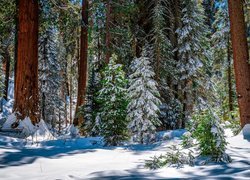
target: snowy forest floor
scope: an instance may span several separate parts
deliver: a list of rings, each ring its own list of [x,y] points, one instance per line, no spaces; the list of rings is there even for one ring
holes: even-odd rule
[[[146,160],[155,155],[164,154],[170,145],[181,143],[180,135],[185,131],[181,130],[163,132],[171,139],[160,141],[152,145],[130,145],[115,147],[103,147],[101,138],[92,138],[64,139],[45,141],[38,144],[32,144],[28,141],[21,139],[0,135],[0,169],[1,179],[7,180],[24,179],[32,179],[37,180],[44,179],[48,180],[57,179],[72,179],[76,180],[85,179],[179,179],[238,179],[250,179],[250,140],[244,139],[242,133],[233,137],[227,129],[227,139],[229,143],[227,153],[232,157],[233,162],[228,164],[220,163],[215,163],[203,165],[201,159],[197,161],[193,167],[186,165],[182,168],[166,167],[156,170],[150,170],[144,167]]]

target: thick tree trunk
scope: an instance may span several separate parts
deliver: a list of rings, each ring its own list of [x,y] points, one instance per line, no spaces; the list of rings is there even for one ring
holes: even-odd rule
[[[250,70],[250,66],[248,61],[249,59],[247,43],[246,29],[246,25],[244,20],[243,1],[241,0],[228,0],[229,4],[229,12],[231,27],[231,34],[233,53],[236,82],[236,86],[238,101],[240,112],[241,125],[242,127],[246,124],[250,124]]]
[[[38,0],[19,0],[18,27],[18,35],[17,58],[16,69],[15,92],[15,96],[14,111],[16,114],[18,119],[23,119],[29,116],[33,124],[38,123],[39,121],[39,114],[38,91]]]
[[[85,102],[86,89],[87,83],[87,65],[88,45],[88,0],[84,0],[83,2],[82,0],[82,20],[84,24],[83,25],[81,29],[81,40],[80,59],[79,70],[78,89],[78,93],[77,102],[76,113],[78,113],[79,109]],[[83,117],[76,116],[74,120],[74,125],[78,125],[81,123],[83,123]]]
[[[107,9],[106,14],[106,57],[105,61],[107,65],[108,64],[111,56],[111,36],[110,32],[111,20],[111,7],[110,0],[107,0],[106,9]]]

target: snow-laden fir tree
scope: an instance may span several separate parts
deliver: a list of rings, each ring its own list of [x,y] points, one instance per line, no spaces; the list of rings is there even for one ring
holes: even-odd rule
[[[60,93],[61,82],[62,78],[60,76],[60,64],[57,57],[57,51],[58,51],[56,43],[56,34],[55,29],[49,27],[46,31],[41,34],[39,41],[39,80],[41,100],[41,112],[43,120],[49,124],[54,128],[56,127],[58,122],[63,116],[63,102],[61,98]]]
[[[131,66],[131,70],[132,74],[129,77],[129,87],[128,92],[129,92],[128,96],[131,101],[128,106],[128,111],[127,118],[130,122],[129,124],[129,128],[133,136],[133,140],[142,144],[147,144],[152,142],[155,140],[156,130],[156,126],[159,126],[161,123],[158,118],[158,114],[160,111],[159,106],[161,102],[159,98],[160,94],[157,88],[157,83],[154,79],[155,74],[151,65],[150,59],[143,55],[142,57],[133,60]]]
[[[64,107],[64,103],[61,92],[62,76],[61,78],[62,73],[61,68],[62,59],[60,59],[58,44],[59,43],[58,38],[58,33],[55,25],[52,24],[56,16],[52,10],[52,5],[49,1],[45,0],[40,3],[41,5],[41,18],[40,16],[41,27],[39,39],[39,78],[40,100],[41,104],[40,105],[41,113],[43,120],[51,126],[55,131],[56,129],[59,133],[62,129],[62,121],[64,121],[65,114]]]
[[[232,64],[233,66],[232,58],[232,54],[230,38],[230,25],[229,18],[227,0],[220,0],[220,5],[217,9],[213,26],[215,31],[212,36],[212,41],[213,59],[214,57],[213,66],[213,80],[215,83],[215,92],[217,97],[219,97],[216,102],[221,108],[221,114],[225,120],[231,119],[231,114],[234,109],[234,104],[236,104],[235,94],[236,90],[233,82],[234,78]]]
[[[207,30],[204,24],[204,18],[203,11],[199,4],[197,0],[183,0],[181,6],[182,4],[181,21],[182,25],[176,32],[178,36],[178,48],[177,48],[179,59],[177,66],[179,76],[178,88],[182,93],[180,100],[182,102],[183,110],[183,116],[182,121],[178,127],[185,128],[185,124],[187,120],[190,116],[193,110],[196,96],[198,95],[193,92],[198,91],[193,87],[197,87],[199,83],[198,80],[201,75],[198,71],[203,66],[202,58],[203,54],[205,54],[204,50],[206,46],[205,41]]]
[[[173,48],[169,39],[166,34],[167,30],[166,20],[165,18],[167,15],[169,5],[169,1],[165,0],[154,0],[154,7],[151,13],[152,15],[153,29],[151,34],[152,38],[152,47],[153,59],[152,57],[155,74],[156,72],[155,78],[158,84],[159,91],[161,95],[162,102],[161,109],[160,107],[161,113],[160,118],[162,125],[165,129],[174,128],[176,127],[177,119],[179,119],[180,112],[178,99],[175,98],[173,89],[171,89],[171,85],[175,82],[177,82],[177,78],[176,74],[177,72],[175,66],[176,66],[176,62],[173,57]]]
[[[99,109],[99,105],[97,101],[96,93],[98,92],[100,82],[100,78],[97,75],[99,74],[94,70],[96,70],[95,65],[93,62],[90,62],[89,69],[88,85],[87,89],[86,98],[86,102],[84,106],[83,108],[82,106],[81,112],[84,116],[85,123],[83,125],[84,130],[87,136],[96,136],[100,135],[100,129],[101,131],[100,122],[100,118],[98,110]]]
[[[125,77],[125,74],[122,68],[123,68],[121,64],[116,64],[117,58],[114,54],[110,60],[109,64],[105,68],[103,72],[103,78],[101,82],[101,89],[98,94],[98,99],[100,106],[100,113],[99,113],[101,120],[101,134],[104,138],[105,145],[109,145],[114,146],[118,145],[128,138],[128,132],[127,128],[128,122],[126,119],[126,108],[128,103],[127,96],[127,81]]]
[[[167,10],[166,4],[169,3],[165,0],[155,0],[155,5],[153,9],[152,10],[152,15],[153,29],[151,34],[152,36],[152,50],[154,61],[154,67],[156,75],[155,79],[156,79],[160,86],[163,80],[163,77],[167,77],[175,75],[174,74],[174,68],[175,62],[173,58],[173,48],[169,39],[165,34],[167,26],[165,22],[165,18]]]
[[[217,11],[215,15],[215,20],[213,24],[213,27],[215,31],[212,36],[212,45],[214,53],[215,59],[215,64],[214,66],[215,68],[221,65],[225,67],[227,64],[227,59],[228,53],[231,54],[228,51],[228,48],[230,51],[230,26],[228,10],[227,1],[225,0],[221,0],[220,2],[220,6],[219,6]],[[218,71],[221,71],[220,67]]]

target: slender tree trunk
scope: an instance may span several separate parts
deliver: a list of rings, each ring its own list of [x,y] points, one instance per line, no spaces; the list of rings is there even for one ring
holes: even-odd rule
[[[170,34],[170,37],[174,48],[177,48],[178,46],[178,35],[176,32],[176,31],[180,26],[181,28],[181,1],[179,0],[175,0],[171,2],[172,6],[172,9],[173,13],[171,18],[173,19],[173,28]],[[177,83],[170,85],[173,87],[174,91],[175,98],[179,100],[181,102],[183,102],[183,93],[182,89],[183,83],[182,85],[180,81],[177,85]],[[177,124],[177,128],[181,128],[185,126],[185,116],[183,113],[182,117],[179,118]],[[175,51],[174,54],[174,58],[177,63],[179,60],[179,56],[178,51]],[[182,103],[183,107],[183,112],[184,114],[186,107],[184,106],[186,105]],[[184,95],[185,97],[185,94]]]
[[[41,111],[42,115],[41,113],[42,116],[42,118],[46,123],[47,121],[47,119],[45,115],[45,106],[46,98],[45,93],[42,93],[42,100]]]
[[[107,10],[106,13],[106,57],[105,61],[107,65],[108,64],[111,56],[111,36],[110,32],[111,24],[111,7],[110,0],[107,0],[106,9]]]
[[[73,122],[72,123],[73,119],[73,103],[72,99],[73,93],[73,59],[71,56],[70,63],[70,70],[69,85],[69,98],[70,102],[69,107],[70,105],[69,109],[70,107],[70,126]]]
[[[15,89],[15,96],[14,111],[16,114],[18,119],[23,119],[29,116],[33,124],[38,123],[39,121],[38,84],[38,0],[19,0],[18,29],[18,40],[16,72]]]
[[[228,68],[228,94],[229,102],[228,100],[229,106],[229,111],[232,112],[233,110],[233,97],[232,82],[232,73],[231,58],[230,44],[230,40],[228,40],[228,48],[227,52]]]
[[[7,101],[8,95],[9,79],[10,69],[10,55],[8,49],[6,49],[4,53],[4,60],[3,67],[4,65],[3,69],[5,74],[5,83],[4,81],[5,87],[4,94],[3,98]]]
[[[88,0],[84,0],[83,2],[82,0],[82,20],[84,24],[83,25],[81,29],[81,40],[80,59],[79,73],[78,86],[78,91],[77,102],[76,113],[78,113],[79,109],[85,102],[86,89],[87,83],[87,65],[88,45]],[[74,125],[78,125],[81,123],[83,123],[83,117],[76,116],[74,120]]]
[[[155,51],[156,55],[156,59],[155,57],[156,61],[156,68],[155,77],[158,84],[160,84],[160,66],[161,64],[160,63],[161,59],[160,54],[161,56],[161,51],[158,43],[157,41],[156,53]]]
[[[68,125],[68,121],[69,123],[68,118],[68,112],[67,108],[68,110],[67,102],[67,98],[69,95],[69,88],[68,75],[67,73],[68,63],[66,59],[66,66],[64,72],[64,85],[66,93],[65,91],[64,93],[64,97],[63,97],[65,104],[64,104],[65,120],[66,128]]]
[[[19,0],[14,1],[16,2],[16,6],[15,21],[15,43],[14,58],[14,84],[16,87],[16,80],[17,64],[17,58],[18,42],[18,27],[19,29],[18,25],[19,27],[18,22],[19,24],[18,18]]]
[[[240,112],[241,125],[242,127],[246,124],[250,124],[250,109],[249,111],[250,105],[250,66],[248,61],[249,59],[247,43],[246,28],[245,19],[244,21],[243,1],[241,0],[228,0],[229,4],[229,14],[231,26],[231,35],[233,52],[234,64],[236,82],[236,86],[238,101]]]

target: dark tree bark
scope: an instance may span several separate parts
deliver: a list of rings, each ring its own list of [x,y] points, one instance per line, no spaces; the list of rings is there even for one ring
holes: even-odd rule
[[[106,9],[106,57],[105,61],[107,65],[108,64],[111,56],[111,36],[110,32],[111,24],[111,7],[110,0],[107,0]]]
[[[231,55],[230,40],[228,40],[227,58],[228,62],[228,71],[227,69],[228,73],[228,95],[229,101],[228,99],[229,107],[229,111],[232,112],[233,110],[233,95],[232,80],[232,68],[231,59]]]
[[[241,0],[228,0],[229,6],[229,13],[231,28],[231,36],[233,52],[234,63],[234,67],[236,80],[236,86],[238,101],[240,112],[241,125],[242,127],[246,124],[250,124],[250,109],[249,111],[250,103],[250,66],[248,60],[249,60],[246,31],[246,26],[244,18],[243,1]]]
[[[38,0],[19,0],[18,9],[19,7],[18,16],[18,37],[17,54],[15,88],[15,95],[14,111],[16,114],[18,119],[23,119],[29,116],[33,124],[38,123],[39,121],[38,84],[38,11]]]
[[[4,84],[5,84],[4,94],[3,98],[7,101],[8,95],[9,80],[10,70],[10,60],[11,62],[10,55],[8,49],[6,49],[3,56],[4,58],[3,64],[3,68],[5,76]]]
[[[17,63],[17,58],[18,42],[18,25],[19,27],[18,22],[18,14],[19,4],[19,0],[15,0],[16,6],[15,22],[15,43],[14,58],[14,83],[16,86],[16,75],[17,69],[16,71]]]
[[[87,81],[87,65],[88,45],[88,4],[89,4],[88,0],[83,0],[82,3],[82,18],[83,24],[81,28],[81,40],[80,57],[79,70],[78,89],[77,105],[76,109],[76,113],[78,113],[80,107],[85,104],[85,100]],[[76,116],[74,120],[74,125],[78,125],[82,123],[83,123],[83,117],[80,117],[79,114]]]

